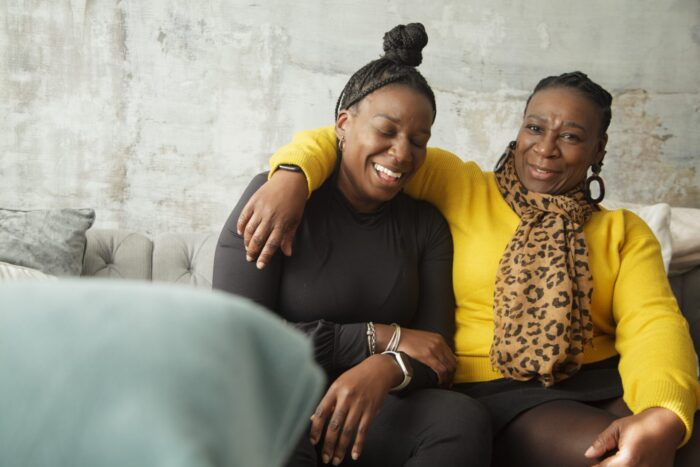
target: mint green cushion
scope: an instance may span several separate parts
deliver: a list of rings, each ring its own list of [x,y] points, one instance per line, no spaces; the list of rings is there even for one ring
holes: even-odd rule
[[[322,373],[313,360],[310,346],[304,337],[252,302],[215,292],[158,284],[83,279],[48,282],[16,282],[0,284],[0,466],[102,467],[147,466],[281,466],[305,427],[324,386]]]

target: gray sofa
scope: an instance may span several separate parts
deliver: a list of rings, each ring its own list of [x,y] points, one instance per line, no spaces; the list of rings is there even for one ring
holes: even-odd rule
[[[152,239],[140,233],[122,230],[91,229],[87,231],[87,242],[82,275],[115,278],[133,279],[188,284],[196,287],[211,288],[214,253],[219,233],[165,233],[156,236]],[[700,354],[700,265],[682,274],[674,275],[669,279],[679,304],[689,323],[696,350]]]

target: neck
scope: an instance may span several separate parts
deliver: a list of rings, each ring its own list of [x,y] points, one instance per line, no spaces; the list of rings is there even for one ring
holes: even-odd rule
[[[359,213],[372,213],[378,210],[383,203],[380,201],[374,200],[364,194],[360,188],[356,186],[352,179],[348,177],[342,166],[340,167],[336,181],[336,186],[344,197],[355,211]]]

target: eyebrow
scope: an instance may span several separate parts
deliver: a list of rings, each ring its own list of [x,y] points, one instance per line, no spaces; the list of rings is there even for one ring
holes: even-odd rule
[[[400,124],[401,120],[393,117],[386,114],[380,113],[376,114],[371,118],[381,117],[386,119],[396,124]],[[423,128],[424,129],[418,130],[421,132],[430,135],[432,130]]]
[[[572,127],[577,128],[587,133],[587,129],[583,126],[573,121],[565,121],[564,123],[563,121],[563,126],[568,127]],[[539,121],[546,121],[547,119],[543,117],[536,115],[526,115],[525,119],[530,118]]]

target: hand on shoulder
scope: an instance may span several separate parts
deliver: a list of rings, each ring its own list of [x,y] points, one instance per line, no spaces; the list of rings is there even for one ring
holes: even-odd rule
[[[264,268],[276,251],[281,248],[284,254],[288,256],[292,254],[292,245],[295,233],[302,217],[308,193],[308,187],[303,173],[280,170],[274,173],[270,180],[252,195],[241,212],[237,224],[237,232],[244,237],[244,244],[246,248],[246,257],[249,262],[257,260],[256,266],[260,269]]]

